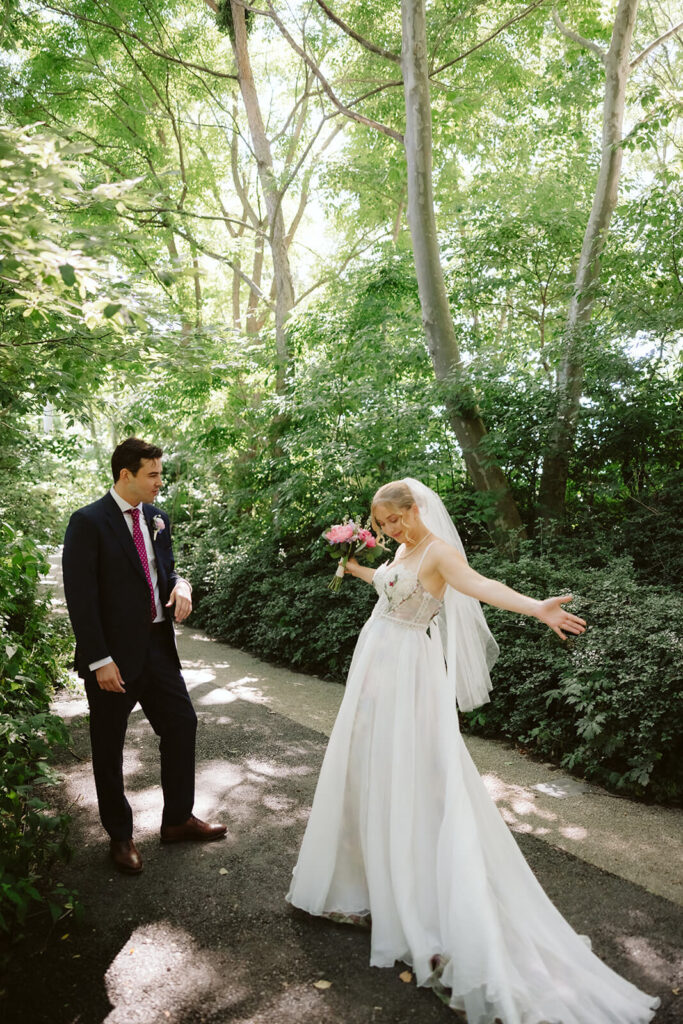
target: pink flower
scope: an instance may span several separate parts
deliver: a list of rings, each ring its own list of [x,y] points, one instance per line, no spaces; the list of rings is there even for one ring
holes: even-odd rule
[[[325,535],[325,539],[332,544],[344,543],[352,539],[355,531],[355,525],[350,524],[342,524],[333,526]]]
[[[358,535],[359,541],[364,542],[367,548],[372,548],[376,546],[376,539],[370,530],[364,529],[360,529]]]

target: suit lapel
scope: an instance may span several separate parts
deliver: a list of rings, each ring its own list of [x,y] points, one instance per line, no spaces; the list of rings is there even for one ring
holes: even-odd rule
[[[122,512],[109,493],[102,498],[105,515],[110,526],[132,564],[142,578],[146,582],[144,571],[130,531],[124,519]]]

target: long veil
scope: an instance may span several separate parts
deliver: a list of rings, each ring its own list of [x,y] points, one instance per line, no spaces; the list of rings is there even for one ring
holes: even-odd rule
[[[469,711],[490,700],[489,694],[492,687],[489,671],[497,660],[499,648],[489,629],[479,602],[447,585],[439,621],[439,628],[442,640],[449,681],[454,691],[458,706],[463,711]],[[414,478],[404,478],[402,482],[408,486],[415,499],[423,522],[432,533],[453,546],[466,558],[465,552],[457,530],[443,502],[435,492]]]

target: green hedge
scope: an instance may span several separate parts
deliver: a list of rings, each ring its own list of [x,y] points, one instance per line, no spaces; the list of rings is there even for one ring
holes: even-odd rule
[[[369,614],[374,602],[374,590],[351,579],[344,580],[339,596],[327,589],[336,565],[323,554],[323,545],[297,544],[286,550],[273,538],[267,538],[250,549],[244,547],[225,554],[215,547],[211,535],[205,535],[196,550],[191,575],[196,605],[196,621],[214,635],[233,645],[250,651],[265,659],[340,682],[345,678],[359,629]]]
[[[67,742],[67,733],[63,721],[50,713],[49,707],[55,684],[64,680],[64,666],[71,643],[66,625],[49,619],[49,603],[38,595],[39,578],[49,567],[34,542],[16,533],[7,524],[0,525],[0,934],[15,935],[31,910],[49,909],[54,920],[73,909],[73,894],[51,880],[51,865],[67,856],[68,815],[53,810],[48,789],[58,781],[48,762],[53,746]]]
[[[626,795],[673,804],[683,800],[683,759],[679,756],[683,734],[683,687],[680,680],[683,661],[683,597],[674,590],[639,584],[630,558],[611,558],[603,549],[598,566],[585,565],[573,550],[540,559],[527,550],[514,562],[492,552],[480,553],[471,560],[477,570],[535,597],[572,592],[576,596],[571,608],[590,622],[585,636],[563,642],[537,621],[488,607],[485,612],[502,651],[494,673],[493,702],[462,718],[465,731],[505,738],[572,771]],[[341,681],[346,674],[358,632],[375,600],[373,588],[347,578],[338,597],[326,590],[332,572],[314,537],[288,546],[272,537],[228,552],[221,551],[214,535],[206,534],[195,548],[191,573],[195,587],[198,622],[213,635],[268,660]]]
[[[562,642],[535,620],[489,608],[486,615],[502,651],[494,673],[495,688],[492,702],[465,717],[467,729],[484,735],[504,737],[579,774],[626,795],[669,803],[683,801],[683,761],[680,756],[683,739],[683,596],[675,590],[638,583],[630,558],[614,558],[601,567],[586,567],[572,554],[553,560],[524,556],[515,562],[505,561],[493,553],[472,560],[477,570],[536,597],[573,592],[574,600],[570,608],[589,622],[585,635]]]

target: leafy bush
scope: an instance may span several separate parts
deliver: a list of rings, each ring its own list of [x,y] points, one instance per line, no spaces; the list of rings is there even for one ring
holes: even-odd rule
[[[23,924],[30,909],[48,906],[54,920],[73,908],[73,895],[60,885],[52,886],[48,874],[55,859],[67,857],[68,815],[52,810],[45,790],[57,780],[47,761],[52,747],[67,741],[67,732],[62,720],[48,712],[54,684],[62,678],[66,651],[71,647],[66,628],[48,618],[48,603],[37,595],[39,578],[49,567],[34,543],[14,532],[9,526],[0,523],[0,761],[3,767],[0,776],[0,932],[10,933]]]
[[[639,584],[630,558],[615,558],[602,551],[602,565],[582,564],[575,554],[559,553],[539,559],[528,548],[517,561],[508,561],[493,551],[476,555],[471,561],[477,570],[534,597],[573,592],[572,609],[590,623],[586,635],[563,642],[536,620],[487,607],[486,614],[501,649],[491,703],[463,717],[464,729],[484,735],[505,737],[538,755],[556,760],[565,768],[629,796],[676,803],[683,798],[683,765],[679,757],[683,725],[683,689],[680,676],[683,650],[683,598],[673,590]],[[206,534],[196,546],[192,571],[199,621],[214,635],[267,659],[341,681],[345,677],[357,635],[375,600],[372,589],[348,579],[337,598],[326,589],[331,570],[312,532],[309,544],[300,539],[289,547],[272,536],[222,553],[214,535]]]
[[[270,535],[250,549],[246,545],[229,552],[217,550],[210,534],[205,535],[195,552],[191,573],[198,620],[210,633],[230,643],[248,650],[263,658],[338,681],[345,677],[359,630],[374,602],[374,591],[349,579],[345,581],[339,595],[332,594],[327,586],[334,572],[334,565],[325,553],[318,532],[308,545],[301,538],[287,549]]]
[[[680,668],[683,663],[683,598],[674,590],[639,584],[630,558],[611,559],[603,567],[590,567],[569,556],[540,559],[526,554],[516,562],[506,562],[494,553],[480,554],[472,561],[478,572],[501,579],[513,588],[537,597],[573,592],[572,609],[588,621],[588,631],[581,637],[562,642],[535,620],[487,607],[487,618],[502,650],[494,674],[493,702],[465,716],[467,729],[485,735],[503,736],[542,756],[552,758],[569,770],[627,795],[669,803],[683,800],[683,766],[679,757],[683,730],[683,691]]]

